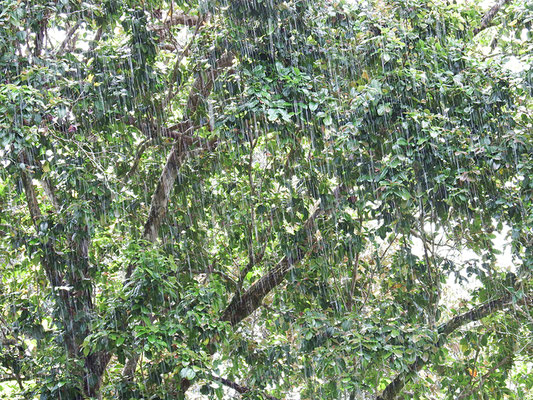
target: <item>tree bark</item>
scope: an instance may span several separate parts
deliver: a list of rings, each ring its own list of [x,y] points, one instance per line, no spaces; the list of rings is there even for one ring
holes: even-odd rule
[[[251,389],[245,386],[239,384],[233,381],[220,377],[212,376],[212,379],[221,383],[230,388],[234,390],[240,394],[244,394],[251,391]],[[279,400],[279,399],[273,396],[267,394],[263,394],[263,397],[269,400]]]
[[[69,354],[73,357],[80,357],[80,345],[90,332],[87,328],[83,330],[78,330],[78,323],[83,322],[78,313],[89,316],[93,310],[92,295],[91,288],[84,288],[82,279],[88,275],[88,238],[83,238],[83,234],[77,239],[68,236],[69,247],[73,250],[70,257],[66,259],[55,251],[52,242],[46,241],[41,245],[43,253],[42,264],[51,287],[52,292],[56,295],[56,303],[65,333],[64,337],[65,345]],[[83,378],[83,390],[87,396],[98,398],[102,375],[111,356],[109,352],[98,352],[84,357],[85,371]],[[36,193],[29,170],[33,166],[38,165],[25,150],[19,154],[19,159],[24,168],[21,173],[21,178],[31,218],[37,232],[40,231],[43,220]],[[49,191],[48,195],[52,200],[57,211],[59,205],[51,184],[48,182],[45,191]],[[68,262],[77,267],[75,272],[63,274],[60,269]],[[77,230],[84,230],[81,225]]]
[[[314,237],[316,220],[323,214],[330,213],[333,209],[326,210],[320,206],[307,220],[301,230],[305,237],[301,248],[297,247],[290,256],[284,256],[275,267],[270,270],[262,277],[248,288],[244,294],[236,293],[228,306],[224,311],[221,318],[224,321],[229,321],[232,325],[236,325],[253,313],[261,305],[264,298],[277,286],[283,281],[287,272],[289,271],[305,257],[306,253],[302,248],[311,248],[316,244],[316,238]],[[333,190],[333,195],[337,200],[341,193],[347,189],[343,186],[339,186]]]
[[[490,24],[502,7],[508,3],[512,0],[503,0],[501,1],[500,1],[491,8],[484,16],[481,21],[480,25],[473,30],[474,36],[490,26]]]
[[[472,322],[478,321],[495,312],[503,309],[511,303],[512,295],[509,293],[453,318],[438,327],[439,338],[438,347],[444,346],[447,336],[460,327]],[[375,400],[394,400],[399,394],[408,381],[429,362],[429,359],[426,361],[419,357],[409,366],[407,371],[397,375],[392,381]]]
[[[189,146],[200,140],[184,134],[175,132],[174,128],[187,127],[192,127],[189,118],[196,110],[202,97],[206,97],[212,88],[214,82],[223,69],[233,63],[233,54],[224,54],[217,63],[217,67],[211,71],[207,80],[200,76],[194,81],[192,88],[189,94],[187,113],[183,122],[169,129],[162,129],[168,135],[172,134],[177,137],[177,141],[172,148],[153,194],[148,217],[144,227],[143,238],[148,241],[153,242],[157,240],[161,223],[167,211],[171,191],[178,175],[179,170],[185,159],[189,154]],[[139,358],[139,354],[133,354],[127,361],[123,369],[122,374],[126,381],[132,381]],[[216,146],[216,140],[206,141],[201,147],[202,151],[211,150]],[[126,270],[126,279],[130,278],[136,266],[131,263]]]

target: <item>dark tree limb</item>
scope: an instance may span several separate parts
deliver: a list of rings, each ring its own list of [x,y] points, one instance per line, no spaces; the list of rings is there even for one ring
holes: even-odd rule
[[[471,322],[478,321],[490,315],[507,307],[512,304],[512,295],[509,293],[498,298],[488,302],[480,306],[453,318],[438,327],[438,332],[440,336],[437,346],[441,347],[445,344],[447,336],[459,328]],[[408,370],[397,375],[392,381],[375,400],[394,400],[399,394],[407,382],[430,361],[428,360],[424,361],[422,358],[418,357],[408,368]],[[526,298],[524,301],[529,304],[532,300]]]
[[[51,241],[46,241],[41,245],[43,253],[42,264],[53,291],[57,296],[57,303],[65,330],[64,340],[68,353],[77,358],[80,352],[80,346],[83,340],[89,333],[88,328],[84,330],[76,330],[74,321],[79,320],[79,313],[90,313],[93,309],[91,288],[79,291],[82,275],[76,274],[61,273],[61,268],[67,261],[55,250]],[[32,167],[40,168],[39,162],[30,156],[25,150],[19,154],[19,159],[24,168],[21,173],[21,178],[31,218],[37,232],[41,229],[40,225],[43,219],[39,205],[37,194],[30,173]],[[104,351],[88,354],[84,359],[86,369],[83,378],[84,391],[90,397],[98,397],[102,376],[111,357],[111,353]],[[84,276],[88,274],[88,238],[75,239],[68,237],[69,245],[74,251],[70,261],[77,265]],[[56,210],[60,208],[51,183],[45,179],[43,186]],[[75,291],[61,289],[65,286],[74,286]],[[80,226],[79,230],[87,227]]]
[[[245,386],[239,384],[233,381],[229,380],[225,378],[214,376],[212,374],[211,378],[234,390],[240,394],[244,394],[253,390]],[[273,396],[267,394],[263,394],[263,397],[270,400],[279,400],[279,399]]]
[[[287,272],[304,257],[304,252],[298,251],[296,255],[290,259],[284,256],[279,263],[251,286],[244,294],[240,295],[236,294],[233,298],[231,302],[225,310],[221,318],[224,321],[229,321],[232,325],[236,325],[255,311],[261,304],[266,295],[283,281]]]
[[[185,140],[179,140],[172,148],[159,180],[155,191],[152,197],[152,201],[150,206],[149,215],[144,227],[144,231],[143,235],[144,239],[153,242],[157,240],[161,223],[167,211],[170,193],[178,174],[179,170],[185,159],[190,155],[189,146]],[[216,141],[206,141],[204,145],[200,146],[200,150],[204,150],[213,149],[216,145]],[[127,274],[128,278],[132,271]]]
[[[155,139],[151,138],[144,141],[138,145],[135,158],[133,163],[130,169],[126,174],[125,177],[125,181],[129,181],[129,180],[133,175],[137,169],[138,166],[140,162],[140,160],[142,156],[148,147],[155,143]]]
[[[143,238],[154,243],[157,239],[161,222],[166,212],[168,204],[170,193],[178,174],[179,169],[183,163],[187,148],[181,143],[173,145],[158,182],[156,189],[152,197],[148,218],[145,224]]]
[[[39,23],[37,30],[35,34],[34,43],[34,49],[33,53],[35,57],[39,57],[41,54],[44,44],[44,40],[48,23],[48,17],[46,14]]]
[[[41,211],[38,202],[36,193],[28,171],[24,170],[21,173],[21,178],[25,192],[28,207],[34,226],[39,230],[39,224],[42,217]],[[27,169],[31,168],[29,158],[27,153],[24,151],[19,154],[19,160],[24,168]]]
[[[178,135],[179,140],[172,148],[153,195],[148,218],[144,228],[144,238],[152,242],[157,240],[160,224],[166,212],[171,189],[178,175],[178,171],[187,155],[190,144],[188,136],[182,135]],[[190,115],[195,112],[199,104],[200,96],[207,96],[212,88],[214,81],[220,73],[222,69],[230,65],[233,61],[233,56],[225,53],[217,64],[217,68],[211,71],[210,77],[205,81],[200,75],[193,84],[189,97],[187,110],[187,114]],[[213,148],[216,142],[212,141],[205,144],[204,149],[208,150]],[[166,130],[167,134],[175,133],[172,129]],[[183,123],[189,123],[188,118]]]
[[[320,207],[308,218],[301,231],[304,235],[305,239],[302,248],[300,248],[296,248],[290,256],[285,256],[271,269],[242,294],[236,293],[228,306],[223,313],[221,319],[235,325],[239,323],[250,315],[261,306],[263,299],[277,286],[284,280],[286,274],[305,257],[308,251],[313,248],[317,243],[314,235],[315,229],[315,222],[321,215],[332,211]],[[341,192],[345,190],[344,186],[339,186],[332,192],[337,199]],[[309,250],[305,251],[301,249],[305,248]]]
[[[198,24],[200,17],[198,16],[181,13],[176,13],[170,18],[161,24],[154,25],[150,28],[155,31],[167,30],[174,26],[181,25],[187,26],[189,27],[193,27]]]
[[[217,78],[224,69],[231,66],[234,60],[234,55],[231,53],[225,53],[217,60],[216,67],[205,71],[205,77],[203,73],[199,73],[192,86],[187,102],[186,115],[191,116],[197,109],[201,101],[207,98],[212,89],[214,83]]]
[[[161,223],[167,211],[170,193],[178,175],[179,169],[188,155],[190,146],[200,142],[200,138],[189,136],[182,132],[176,132],[176,129],[187,128],[187,133],[192,125],[188,117],[195,112],[199,104],[199,93],[207,96],[212,88],[214,81],[224,68],[232,64],[233,60],[233,55],[226,53],[221,58],[207,80],[203,80],[200,76],[196,79],[190,92],[189,97],[186,117],[183,122],[167,129],[163,128],[161,132],[176,139],[176,143],[172,147],[152,197],[148,218],[144,226],[143,238],[154,243],[157,239]],[[139,358],[139,354],[133,354],[127,361],[122,372],[123,377],[128,381],[132,381]],[[216,146],[218,141],[214,140],[206,141],[199,147],[201,151],[213,150]],[[136,265],[130,264],[126,272],[126,279],[130,278]]]
[[[503,6],[509,3],[510,3],[511,0],[501,0],[490,9],[484,16],[481,21],[480,25],[473,30],[474,35],[476,35],[482,31],[489,27],[492,21]]]
[[[438,327],[438,331],[444,338],[460,327],[471,322],[478,321],[495,312],[500,310],[509,305],[512,299],[512,295],[509,292],[508,294],[486,303],[480,306],[453,318]]]

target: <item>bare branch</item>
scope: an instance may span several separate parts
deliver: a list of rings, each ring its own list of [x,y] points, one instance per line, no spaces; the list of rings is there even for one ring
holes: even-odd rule
[[[206,99],[210,92],[215,81],[223,69],[233,65],[234,55],[230,53],[224,53],[217,62],[216,68],[212,68],[205,72],[208,76],[203,76],[203,74],[199,73],[191,88],[187,104],[187,110],[186,114],[190,116],[196,111],[201,100]]]
[[[150,147],[156,140],[155,138],[151,138],[146,140],[139,144],[133,164],[130,169],[125,175],[125,179],[126,183],[130,179],[137,169],[138,166],[140,162],[140,160],[142,156],[148,147]]]
[[[187,146],[182,143],[176,143],[172,148],[159,180],[155,191],[152,197],[152,201],[150,207],[149,216],[145,224],[143,237],[147,240],[154,242],[157,240],[160,224],[162,219],[166,213],[170,192],[178,174],[179,169],[181,166],[187,153]]]
[[[261,304],[266,295],[283,281],[286,274],[293,266],[303,259],[304,255],[303,251],[299,251],[290,259],[284,256],[279,263],[251,286],[243,295],[236,294],[224,312],[221,319],[224,321],[229,321],[232,325],[236,325],[255,311]]]
[[[39,57],[41,54],[44,45],[44,41],[47,29],[46,30],[48,23],[48,16],[45,15],[38,25],[38,29],[35,35],[34,42],[34,53],[33,51],[34,56]]]
[[[168,135],[172,134],[178,141],[172,148],[153,195],[148,218],[144,228],[144,238],[150,241],[155,241],[157,238],[160,224],[163,217],[166,213],[170,192],[178,174],[178,171],[188,153],[188,149],[192,142],[199,139],[189,137],[175,132],[172,128],[163,131]],[[214,81],[222,69],[232,63],[233,59],[233,55],[225,54],[217,64],[217,68],[214,69],[209,79],[204,80],[199,76],[194,83],[189,96],[188,107],[189,114],[195,112],[199,102],[199,96],[203,95],[207,96],[211,89]],[[210,150],[216,145],[216,141],[209,141],[203,147],[204,150]],[[184,123],[189,124],[187,118]]]
[[[513,296],[509,293],[499,298],[491,301],[490,301],[478,307],[453,318],[444,324],[440,325],[437,332],[445,337],[447,336],[460,327],[470,322],[478,321],[491,314],[502,309],[510,304]]]
[[[203,18],[199,19],[198,20],[192,37],[185,47],[176,61],[170,79],[168,92],[166,97],[164,101],[163,107],[165,107],[175,95],[174,88],[174,83],[176,82],[181,62],[182,62],[183,58],[187,56],[192,45],[195,39],[204,20]]]
[[[168,157],[155,190],[153,194],[148,217],[144,227],[143,237],[147,240],[153,242],[157,240],[160,225],[163,218],[166,213],[171,190],[177,177],[179,169],[183,163],[186,157],[190,155],[189,148],[192,144],[200,142],[200,138],[185,135],[184,132],[176,132],[176,128],[178,129],[187,127],[187,133],[192,124],[186,116],[183,122],[167,129],[163,128],[159,130],[166,135],[173,137],[178,141],[173,146]],[[205,81],[199,77],[194,82],[189,96],[188,107],[188,116],[194,113],[199,103],[198,96],[198,91],[207,96],[213,86],[213,82],[223,68],[229,65],[233,62],[233,55],[228,54],[224,54],[207,81]],[[139,354],[133,354],[131,358],[127,361],[122,374],[126,380],[132,380],[139,358]],[[200,153],[214,149],[217,144],[217,139],[212,139],[214,140],[206,141],[199,147]],[[135,269],[135,265],[131,264],[127,267],[126,275],[126,279],[129,279]]]
[[[151,28],[152,30],[157,31],[167,30],[174,26],[181,25],[192,27],[198,24],[201,17],[193,15],[190,15],[182,13],[176,13],[170,18],[161,24],[153,25]]]

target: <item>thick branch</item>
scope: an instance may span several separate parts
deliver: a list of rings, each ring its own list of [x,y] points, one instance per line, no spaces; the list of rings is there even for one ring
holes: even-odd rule
[[[251,286],[242,296],[236,294],[229,305],[224,312],[221,319],[224,321],[228,321],[234,326],[246,318],[258,308],[267,294],[282,282],[287,272],[304,257],[304,252],[298,251],[296,255],[290,259],[284,256],[279,263]]]
[[[170,193],[178,174],[179,169],[185,159],[189,154],[189,146],[197,142],[201,139],[185,135],[183,131],[178,133],[175,129],[182,129],[187,128],[187,133],[192,125],[187,117],[182,123],[167,129],[164,128],[160,130],[163,135],[175,138],[177,141],[172,148],[162,172],[155,191],[152,197],[148,218],[144,227],[143,238],[154,243],[157,239],[161,222],[165,215],[167,210]],[[218,68],[211,74],[211,78],[205,83],[199,76],[195,81],[189,95],[188,108],[188,115],[192,115],[196,110],[199,102],[195,100],[198,96],[197,89],[206,95],[210,92],[214,81],[220,72],[220,69],[231,64],[233,60],[233,56],[224,55],[218,64]],[[123,375],[127,380],[131,380],[137,365],[139,358],[139,354],[134,354],[127,362],[123,370]],[[211,150],[216,147],[217,141],[211,140],[204,143],[200,148],[202,151]],[[130,264],[126,272],[126,280],[130,277],[135,267],[133,264]]]
[[[160,224],[166,212],[170,193],[178,174],[178,170],[187,154],[187,149],[190,144],[186,135],[179,135],[179,141],[172,148],[152,198],[148,219],[144,228],[144,239],[154,242],[157,238]],[[214,81],[223,67],[230,66],[233,60],[233,55],[225,54],[218,63],[218,67],[211,72],[209,79],[205,80],[200,76],[195,80],[189,96],[188,105],[188,116],[195,112],[198,106],[200,95],[207,96],[211,89]],[[212,149],[215,143],[213,141],[207,143],[204,149]],[[174,130],[171,128],[164,131],[166,135],[175,134]],[[190,123],[186,119],[184,123]]]
[[[480,320],[491,314],[504,308],[511,302],[512,296],[510,293],[496,299],[488,302],[478,307],[453,318],[444,324],[440,325],[438,329],[439,334],[443,335],[444,338],[460,327],[468,323]]]
[[[23,185],[29,210],[33,223],[37,230],[39,229],[39,224],[42,216],[37,199],[37,196],[30,176],[27,170],[23,170],[21,174],[21,178]],[[24,168],[30,168],[30,164],[28,154],[24,151],[19,154],[19,159]]]
[[[213,380],[217,381],[234,390],[240,394],[244,394],[251,391],[251,389],[247,387],[241,385],[233,381],[221,377],[211,376]],[[264,394],[263,397],[270,400],[279,400],[279,399],[275,397],[270,395]]]
[[[202,100],[206,99],[210,92],[215,81],[224,68],[230,67],[233,63],[234,57],[232,53],[224,53],[217,62],[217,66],[205,72],[206,76],[201,73],[199,73],[192,86],[187,103],[187,110],[186,114],[190,116],[195,112]]]
[[[177,13],[163,23],[152,26],[152,30],[156,31],[167,30],[173,26],[182,25],[190,27],[196,26],[200,18],[201,17],[193,15],[189,15],[182,13]]]
[[[478,321],[495,312],[501,310],[511,304],[512,294],[507,294],[499,298],[488,302],[480,306],[453,318],[447,322],[439,326],[438,331],[440,335],[438,346],[440,347],[445,344],[446,337],[460,327],[472,322]],[[409,366],[407,371],[397,375],[376,400],[394,400],[406,384],[422,367],[428,363],[429,359],[425,361],[418,356],[414,363]]]
[[[144,231],[143,235],[144,239],[153,242],[157,240],[160,224],[166,213],[171,190],[174,184],[181,166],[186,157],[190,154],[189,148],[186,140],[179,140],[172,148],[159,180],[155,191],[153,195],[148,218],[144,227]],[[200,147],[201,152],[216,147],[216,140],[206,141],[204,145]]]
[[[38,57],[41,55],[42,49],[44,45],[44,40],[47,26],[48,22],[48,16],[44,16],[40,22],[39,22],[37,30],[35,34],[34,45],[34,56]]]
[[[79,343],[88,335],[88,330],[73,330],[73,322],[79,319],[81,311],[88,313],[93,309],[90,289],[80,290],[73,292],[59,288],[65,286],[65,280],[68,286],[81,287],[81,278],[87,274],[88,262],[88,238],[76,240],[72,237],[68,237],[69,245],[71,249],[75,250],[71,259],[77,266],[82,275],[72,274],[64,276],[60,271],[65,262],[58,252],[56,252],[52,243],[48,240],[42,244],[43,257],[42,262],[45,271],[52,288],[57,294],[59,304],[65,329],[64,339],[68,352],[77,357],[79,350]],[[39,232],[42,219],[42,214],[39,207],[36,191],[29,172],[30,166],[40,166],[38,160],[32,159],[26,151],[22,151],[19,156],[19,160],[24,167],[21,177],[28,206],[33,223],[37,232]],[[84,359],[86,370],[84,380],[85,385],[84,389],[89,396],[96,397],[99,389],[104,370],[111,357],[111,352],[100,351],[89,355]],[[59,210],[59,205],[54,193],[52,183],[45,179],[43,185],[55,208]],[[84,227],[80,226],[77,228],[81,231]]]
[[[142,142],[137,148],[136,155],[133,164],[130,169],[126,174],[125,177],[125,181],[127,181],[132,177],[136,170],[140,162],[140,160],[146,149],[154,143],[155,139],[151,138]]]
[[[182,164],[188,148],[183,146],[183,143],[176,143],[172,148],[159,180],[155,191],[153,195],[148,218],[144,227],[144,232],[143,237],[151,242],[155,242],[158,236],[159,228],[167,209],[170,192],[178,174],[179,169]]]
[[[65,39],[63,41],[57,51],[57,55],[60,56],[64,53],[67,47],[71,41],[73,36],[81,25],[83,21],[84,20],[78,20],[75,25],[68,29]]]
[[[489,27],[492,21],[503,6],[510,2],[512,0],[501,0],[490,9],[484,16],[481,21],[480,25],[474,29],[473,33],[476,35],[485,29]]]
[[[291,256],[284,256],[275,267],[270,270],[250,287],[244,294],[235,294],[232,300],[224,312],[221,318],[224,321],[228,321],[234,326],[250,315],[260,306],[264,298],[277,286],[283,281],[286,274],[305,257],[306,253],[300,248],[296,248]],[[325,209],[319,207],[308,219],[302,228],[305,239],[302,248],[311,249],[316,243],[316,239],[314,235],[316,218],[325,213]],[[339,187],[334,190],[333,194],[337,199],[344,187]]]

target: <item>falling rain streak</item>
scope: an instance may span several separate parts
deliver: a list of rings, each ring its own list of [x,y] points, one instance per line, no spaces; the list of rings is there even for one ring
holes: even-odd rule
[[[235,0],[231,1],[91,0],[0,0],[0,396],[10,399],[342,399],[348,400],[439,399],[533,399],[532,289],[533,163],[531,2],[525,0],[484,2],[413,0]]]

